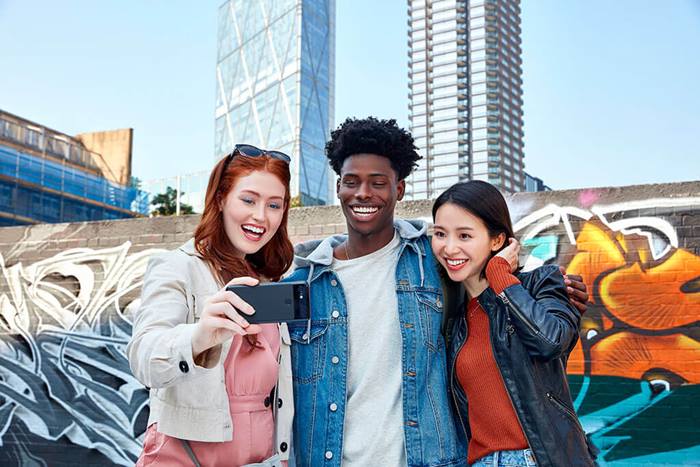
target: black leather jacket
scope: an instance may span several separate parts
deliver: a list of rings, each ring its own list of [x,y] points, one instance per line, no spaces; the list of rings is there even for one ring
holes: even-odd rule
[[[489,287],[478,297],[478,301],[489,317],[490,338],[495,359],[529,445],[534,453],[538,466],[596,466],[595,457],[598,450],[588,440],[575,413],[566,377],[567,358],[578,338],[580,315],[569,302],[563,278],[557,267],[546,265],[531,272],[516,274],[522,284],[510,286],[499,296]],[[471,436],[468,421],[468,405],[465,393],[456,379],[455,368],[456,358],[467,337],[464,291],[460,284],[451,283],[446,290],[447,321],[445,326],[451,398],[454,404],[458,427],[462,427],[468,440]]]

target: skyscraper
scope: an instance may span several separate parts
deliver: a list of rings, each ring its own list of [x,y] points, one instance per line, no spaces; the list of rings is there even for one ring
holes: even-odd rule
[[[326,204],[332,200],[332,184],[327,162],[323,151],[334,117],[335,0],[229,0],[220,7],[218,21],[217,94],[215,132],[215,157],[219,158],[231,151],[236,143],[249,143],[263,148],[283,151],[292,157],[292,196],[299,195],[303,205]]]
[[[407,181],[407,199],[433,198],[455,182],[470,179],[487,180],[508,193],[524,189],[522,97],[521,40],[519,0],[408,0],[409,18],[409,65],[410,127],[423,158],[419,167]]]

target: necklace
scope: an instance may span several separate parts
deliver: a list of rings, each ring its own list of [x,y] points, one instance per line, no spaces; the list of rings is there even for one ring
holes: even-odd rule
[[[348,252],[347,244],[348,246],[348,242],[347,240],[344,244],[344,251],[346,258],[346,260],[350,260]]]

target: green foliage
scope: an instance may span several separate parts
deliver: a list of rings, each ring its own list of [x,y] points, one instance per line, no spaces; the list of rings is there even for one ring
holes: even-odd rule
[[[176,204],[177,190],[169,186],[168,186],[165,193],[158,194],[152,199],[150,204],[156,208],[151,211],[152,216],[170,216],[176,214]],[[180,205],[180,214],[182,215],[194,213],[192,206],[181,202]],[[180,197],[186,193],[180,191]]]

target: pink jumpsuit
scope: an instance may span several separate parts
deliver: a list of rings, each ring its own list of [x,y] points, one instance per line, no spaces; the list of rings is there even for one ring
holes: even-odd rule
[[[238,335],[234,336],[225,364],[226,386],[233,425],[233,440],[225,442],[205,442],[189,441],[194,452],[202,467],[219,466],[239,466],[244,464],[260,462],[272,455],[274,424],[270,394],[277,382],[278,372],[278,357],[280,342],[278,326],[274,324],[262,325],[263,331],[257,338],[257,346],[252,346],[247,339]],[[180,440],[158,432],[156,422],[148,427],[145,438],[143,451],[136,465],[140,467],[148,465],[169,466],[191,466],[192,462],[184,449]]]

